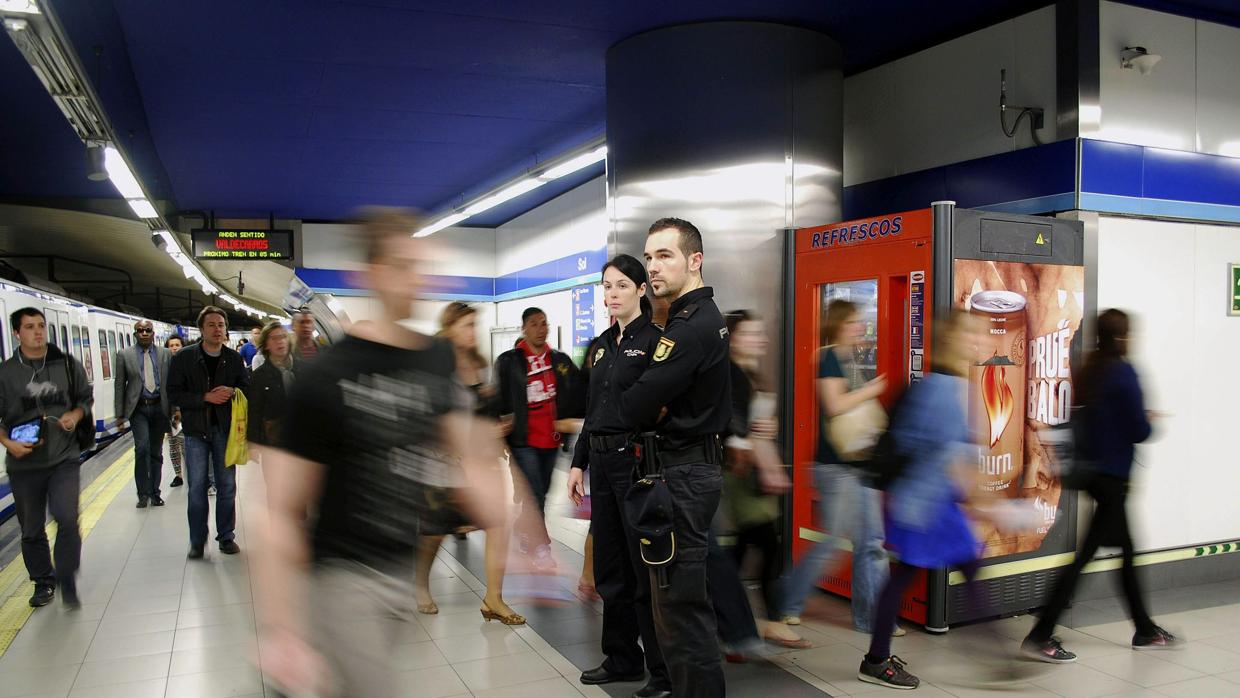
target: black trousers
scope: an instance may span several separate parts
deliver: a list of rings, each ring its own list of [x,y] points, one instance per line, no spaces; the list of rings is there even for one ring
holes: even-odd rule
[[[673,499],[676,557],[666,568],[667,588],[659,588],[656,571],[650,570],[655,628],[671,677],[674,695],[680,698],[716,698],[727,694],[716,636],[716,622],[707,581],[706,563],[711,537],[711,523],[719,503],[722,486],[722,476],[718,465],[701,463],[664,467],[664,477]]]
[[[1138,634],[1152,635],[1154,624],[1147,611],[1142,595],[1134,564],[1134,548],[1126,515],[1127,481],[1108,475],[1096,475],[1086,489],[1097,504],[1085,540],[1073,563],[1062,576],[1040,618],[1029,637],[1037,641],[1045,641],[1050,638],[1060,617],[1071,601],[1075,587],[1084,566],[1089,563],[1101,545],[1120,545],[1122,552],[1121,586]]]
[[[139,403],[129,418],[134,438],[135,454],[134,464],[136,489],[139,497],[153,497],[159,495],[162,476],[164,434],[170,430],[169,420],[162,410],[160,404],[146,405]]]
[[[591,522],[594,549],[593,566],[596,589],[604,603],[601,647],[606,657],[604,667],[612,673],[635,674],[643,670],[643,661],[651,676],[651,683],[670,691],[671,683],[654,627],[649,574],[640,556],[638,539],[629,525],[623,502],[631,486],[635,460],[630,450],[620,451],[590,452]]]
[[[782,558],[779,546],[779,536],[775,522],[771,521],[739,529],[736,533],[736,543],[733,552],[737,569],[742,565],[747,550],[751,547],[756,549],[760,552],[762,559],[761,584],[765,609],[768,620],[777,621],[781,620],[780,605],[778,595],[778,581],[780,577]]]
[[[80,490],[80,464],[75,460],[61,463],[54,466],[29,470],[9,470],[9,478],[20,528],[22,554],[30,579],[37,584],[53,584],[58,580],[72,579],[80,564],[81,540],[78,524],[78,510]],[[46,531],[46,520],[49,509],[57,525],[54,569]]]

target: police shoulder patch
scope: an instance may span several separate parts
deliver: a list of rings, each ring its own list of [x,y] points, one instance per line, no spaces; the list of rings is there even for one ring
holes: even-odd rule
[[[666,337],[661,337],[658,342],[653,357],[653,361],[658,362],[666,360],[670,355],[676,344],[674,340],[669,339]]]
[[[605,354],[605,347],[599,347],[597,350],[593,359],[593,363],[597,364]]]

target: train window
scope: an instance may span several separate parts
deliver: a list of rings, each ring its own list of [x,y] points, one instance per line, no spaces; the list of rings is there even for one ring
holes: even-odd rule
[[[67,351],[72,351],[72,346],[69,341],[69,337],[68,328],[64,325],[60,326],[61,339],[62,343],[61,346]]]
[[[93,369],[93,362],[90,350],[91,345],[89,331],[86,326],[80,326],[81,344],[81,355],[88,382],[93,383],[94,378]]]
[[[72,328],[72,354],[81,362],[81,338],[79,326],[74,325]]]
[[[46,326],[47,342],[52,345],[56,345],[58,342],[56,328],[56,324],[48,322]]]
[[[105,381],[111,379],[111,364],[112,358],[109,354],[107,336],[107,332],[101,328],[99,331],[99,342],[100,356],[102,368],[102,376]]]
[[[116,331],[110,330],[108,332],[109,354],[114,357],[118,351],[118,343]]]

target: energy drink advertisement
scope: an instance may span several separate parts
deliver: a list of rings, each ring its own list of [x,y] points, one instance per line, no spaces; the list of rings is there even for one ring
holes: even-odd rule
[[[1080,333],[1084,303],[1084,267],[957,259],[955,266],[953,300],[956,306],[983,319],[985,333],[970,371],[969,420],[982,446],[978,459],[977,500],[998,498],[1023,501],[1034,509],[1037,526],[1022,533],[1004,533],[992,525],[980,524],[978,534],[984,545],[983,558],[1072,547],[1062,528],[1057,526],[1062,488],[1059,477],[1058,428],[1067,425],[1073,395],[1072,372],[1081,355]]]

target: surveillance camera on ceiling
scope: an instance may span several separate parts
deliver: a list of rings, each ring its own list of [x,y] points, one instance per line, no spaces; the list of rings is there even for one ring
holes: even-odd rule
[[[168,244],[166,239],[158,233],[152,233],[151,240],[152,244],[158,249],[162,251],[166,250]]]
[[[1149,74],[1157,63],[1161,61],[1162,57],[1161,55],[1149,53],[1145,47],[1135,46],[1137,47],[1126,47],[1121,53],[1121,67],[1127,69],[1136,69],[1140,74],[1144,75]]]

